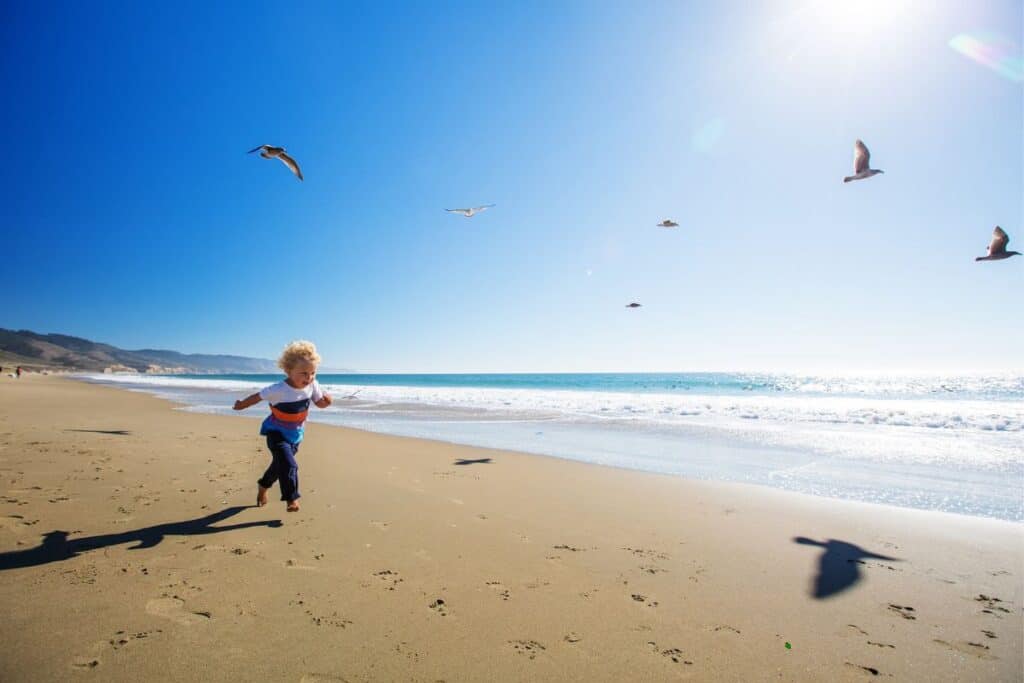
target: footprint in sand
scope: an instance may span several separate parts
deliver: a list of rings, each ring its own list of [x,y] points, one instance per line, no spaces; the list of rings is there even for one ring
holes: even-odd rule
[[[377,520],[370,520],[370,525],[375,527],[383,531],[387,530],[390,524],[389,522]]]
[[[108,647],[113,650],[118,650],[136,641],[143,640],[162,633],[162,628],[153,630],[133,633],[129,633],[123,630],[118,631],[109,639],[105,642],[101,641],[94,644],[92,648],[92,654],[80,655],[73,658],[70,663],[71,668],[77,670],[88,670],[97,668],[103,662],[98,655]]]
[[[982,612],[998,616],[995,612],[1000,612],[1008,614],[1012,613],[1012,611],[1001,605],[1004,601],[996,597],[991,597],[984,594],[980,594],[973,600],[986,605]]]
[[[913,607],[895,605],[890,603],[888,609],[898,614],[905,619],[910,620],[916,620],[917,617],[911,613],[915,611]]]
[[[404,656],[408,660],[412,662],[418,662],[420,658],[420,652],[410,647],[408,643],[404,641],[401,641],[395,645],[394,650],[397,653]],[[443,683],[443,680],[439,682]]]
[[[149,600],[146,605],[147,613],[174,621],[179,624],[188,626],[208,621],[212,618],[210,612],[200,611],[193,612],[185,609],[183,600],[176,597],[165,597]]]
[[[293,569],[313,571],[319,571],[319,568],[313,566],[300,564],[298,560],[293,558],[285,561],[284,565],[286,568]]]
[[[631,595],[632,600],[636,602],[642,603],[649,607],[657,607],[659,603],[657,601],[649,600],[645,595],[635,593]]]
[[[682,651],[678,648],[660,649],[655,641],[648,641],[647,645],[651,647],[654,653],[660,654],[664,657],[668,658],[674,663],[682,663],[688,665],[692,665],[693,661],[684,659]]]
[[[870,674],[877,677],[880,673],[877,668],[861,665],[856,664],[846,661],[845,665],[865,672]]]
[[[73,585],[94,584],[99,571],[95,565],[88,564],[72,568],[61,572],[64,580]]]
[[[513,648],[517,654],[528,656],[531,660],[535,659],[537,655],[546,650],[545,646],[534,640],[516,640],[508,642]]]
[[[939,639],[933,639],[933,642],[960,653],[974,656],[980,659],[989,660],[997,659],[994,655],[989,654],[990,647],[981,643],[962,641],[952,643]]]
[[[438,598],[431,602],[429,606],[430,608],[438,613],[442,616],[447,616],[448,613],[446,603],[442,598]]]
[[[92,657],[76,657],[71,664],[72,668],[82,670],[86,670],[93,669],[99,666],[101,662],[98,658]]]
[[[162,633],[162,629],[156,629],[152,631],[147,631],[130,634],[122,630],[117,632],[114,637],[108,641],[109,645],[115,650],[119,649],[128,645],[134,641],[142,640],[158,634]]]
[[[397,571],[386,569],[373,572],[373,575],[387,584],[387,590],[393,591],[397,588],[398,584],[404,581],[399,575]]]
[[[39,520],[30,520],[21,515],[16,515],[16,514],[0,518],[0,529],[5,529],[14,533],[20,533],[23,531],[23,527],[37,524]]]
[[[306,614],[311,617],[312,622],[317,626],[328,626],[345,629],[354,623],[350,620],[339,616],[337,612],[333,612],[331,616],[317,616],[307,609]]]
[[[505,601],[510,600],[510,592],[500,581],[489,581],[485,584],[497,592],[501,599]]]
[[[668,554],[660,551],[649,549],[626,547],[622,547],[621,549],[631,553],[636,556],[650,559],[667,560],[671,559]]]

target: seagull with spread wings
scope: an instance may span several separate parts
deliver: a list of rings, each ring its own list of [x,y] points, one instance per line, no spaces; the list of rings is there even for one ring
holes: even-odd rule
[[[633,309],[642,307],[642,304],[635,302],[631,302],[624,307],[628,308],[632,308]]]
[[[484,211],[487,209],[495,206],[495,204],[484,205],[475,207],[467,208],[445,209],[447,212],[460,214],[467,218],[471,218],[476,214]]]
[[[870,168],[870,153],[867,147],[861,140],[856,139],[854,149],[854,175],[850,176],[844,177],[844,183],[857,180],[868,178],[877,174],[884,173],[884,171]]]
[[[283,162],[297,177],[302,182],[303,176],[298,164],[294,159],[287,154],[285,148],[281,147],[276,147],[264,144],[249,151],[249,154],[262,150],[260,156],[266,159],[276,158]]]
[[[974,261],[1000,260],[1007,259],[1014,255],[1023,255],[1019,252],[1006,250],[1009,240],[1008,234],[1000,227],[996,226],[994,230],[992,239],[988,249],[988,255],[983,257],[976,257]]]
[[[668,228],[674,228],[678,227],[678,223],[670,219],[666,219],[656,225],[659,227]]]

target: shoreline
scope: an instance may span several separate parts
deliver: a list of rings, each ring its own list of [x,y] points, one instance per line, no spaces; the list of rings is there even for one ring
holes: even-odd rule
[[[288,515],[274,498],[266,508],[251,507],[257,478],[269,459],[253,422],[180,410],[164,399],[61,378],[34,377],[0,385],[0,468],[5,484],[0,542],[1,599],[10,616],[0,628],[10,653],[0,665],[0,677],[11,680],[67,677],[72,670],[91,680],[230,678],[258,674],[277,680],[451,680],[796,679],[863,680],[872,670],[914,680],[1007,680],[1019,675],[1024,532],[1017,522],[824,498],[752,485],[707,481],[311,423],[299,454],[303,511]],[[64,530],[73,555],[47,554],[40,540]],[[153,528],[163,529],[160,542],[132,550]],[[275,663],[260,653],[288,646],[286,661]],[[180,647],[199,648],[187,663],[176,657]],[[224,520],[199,521],[229,511]]]
[[[548,406],[528,412],[496,406],[494,395],[479,409],[458,405],[380,402],[379,398],[336,402],[329,410],[311,412],[310,422],[474,447],[527,453],[635,471],[667,474],[692,480],[740,483],[822,497],[1024,523],[1024,465],[1010,457],[1010,435],[996,432],[980,437],[991,441],[962,443],[956,434],[926,430],[917,434],[887,427],[883,442],[873,442],[869,454],[857,450],[867,434],[849,434],[828,424],[760,424],[763,420],[745,421],[768,441],[735,432],[731,426],[699,423],[674,426],[648,414],[637,421],[593,416],[581,422]],[[248,392],[256,385],[233,378],[241,387],[194,387],[124,384],[94,377],[81,377],[82,381],[147,393],[176,402],[190,412],[236,416],[229,408],[232,391]],[[745,402],[749,396],[733,396],[725,400]],[[792,443],[794,434],[813,434],[810,442],[805,435]],[[712,398],[687,396],[702,403]],[[803,398],[791,397],[782,400],[801,402]],[[876,411],[885,403],[873,400]],[[888,410],[899,412],[899,402]],[[964,451],[978,456],[965,459]],[[837,452],[834,444],[845,444]]]

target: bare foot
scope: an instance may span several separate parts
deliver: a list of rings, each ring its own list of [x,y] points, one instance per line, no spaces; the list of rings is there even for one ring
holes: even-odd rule
[[[267,504],[268,500],[267,494],[270,489],[259,486],[258,494],[257,499],[257,506],[261,507]]]
[[[292,512],[299,511],[300,507],[297,500],[293,500],[288,503],[287,508],[287,512]]]

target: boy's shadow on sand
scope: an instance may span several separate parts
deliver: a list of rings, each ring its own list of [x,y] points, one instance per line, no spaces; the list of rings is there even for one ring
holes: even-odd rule
[[[85,551],[131,542],[137,543],[128,550],[155,547],[168,535],[184,536],[209,534],[257,526],[282,527],[282,520],[255,521],[216,527],[210,525],[233,516],[244,510],[247,506],[235,506],[197,519],[173,523],[162,524],[127,532],[86,537],[68,540],[68,532],[59,530],[47,533],[39,546],[30,549],[0,553],[0,570],[37,566],[74,557]]]
[[[869,552],[856,545],[832,539],[822,542],[804,537],[796,537],[792,540],[798,544],[818,546],[825,549],[819,560],[819,571],[814,583],[813,597],[820,599],[829,597],[850,588],[861,579],[859,565],[864,564],[863,559],[874,559],[894,561],[902,560]]]

